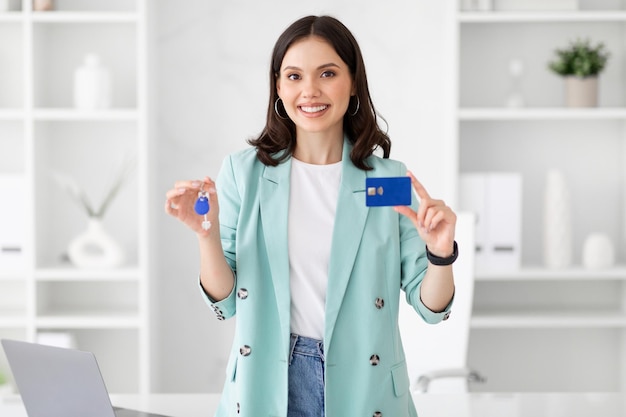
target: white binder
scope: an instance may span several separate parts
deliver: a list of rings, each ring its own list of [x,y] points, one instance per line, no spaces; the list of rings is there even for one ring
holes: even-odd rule
[[[505,270],[514,270],[519,269],[521,262],[522,200],[522,175],[517,173],[488,172],[490,173],[469,173],[461,175],[460,184],[460,210],[469,211],[476,213],[476,256],[475,261],[476,269],[480,271]]]
[[[0,272],[19,272],[24,270],[26,266],[25,260],[24,247],[26,239],[26,181],[24,175],[12,174],[0,174],[0,194],[6,197],[0,205]]]

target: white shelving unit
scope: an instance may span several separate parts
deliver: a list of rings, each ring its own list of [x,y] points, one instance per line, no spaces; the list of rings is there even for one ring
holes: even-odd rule
[[[77,348],[95,352],[110,392],[150,392],[150,359],[147,200],[148,153],[147,114],[147,0],[55,0],[55,11],[33,11],[30,1],[22,0],[8,12],[0,13],[0,55],[3,71],[0,87],[0,175],[16,175],[23,178],[26,193],[22,203],[26,218],[22,250],[23,268],[4,271],[0,263],[0,337],[35,341],[41,332],[63,332],[75,340]],[[118,195],[103,219],[104,227],[124,249],[127,258],[121,268],[95,270],[78,268],[68,262],[66,253],[69,241],[86,229],[88,217],[52,179],[52,172],[59,171],[74,177],[93,202],[98,202],[125,155],[132,155],[136,162],[132,177]],[[72,97],[73,73],[88,52],[99,53],[112,75],[112,108],[104,110],[85,111],[73,108]],[[10,374],[4,355],[0,354],[0,372]]]
[[[458,123],[460,172],[501,171],[521,172],[523,176],[522,269],[510,272],[477,271],[469,357],[469,364],[488,376],[488,383],[471,386],[474,391],[626,391],[626,139],[626,4],[617,0],[579,0],[579,11],[531,12],[498,11],[457,13],[459,88],[457,117]],[[578,37],[604,42],[611,53],[610,63],[600,79],[600,103],[598,108],[574,109],[563,107],[562,81],[546,68],[555,51]],[[566,176],[572,199],[574,246],[574,266],[560,271],[542,267],[542,209],[545,174],[550,167],[560,169]],[[583,240],[591,232],[603,232],[611,237],[616,249],[618,265],[610,269],[593,271],[580,266]],[[512,58],[524,62],[522,90],[526,104],[520,108],[506,108],[505,103],[509,88],[508,63]]]

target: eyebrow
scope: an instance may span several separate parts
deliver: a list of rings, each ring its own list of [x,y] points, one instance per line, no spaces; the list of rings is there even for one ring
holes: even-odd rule
[[[340,66],[336,64],[331,62],[332,63],[327,63],[319,66],[318,68],[317,66],[317,70],[319,70],[332,67],[340,68]],[[290,70],[297,70],[301,71],[302,69],[298,67],[294,66],[288,66],[284,68],[283,67],[283,71]]]

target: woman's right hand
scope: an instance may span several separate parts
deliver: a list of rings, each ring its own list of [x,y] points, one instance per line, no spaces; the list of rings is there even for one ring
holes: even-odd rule
[[[203,181],[195,180],[177,181],[172,189],[168,190],[166,193],[165,212],[181,221],[200,236],[209,236],[212,230],[219,227],[218,220],[219,207],[215,183],[209,177],[205,177]],[[205,220],[203,215],[197,214],[194,209],[195,204],[201,190],[208,192],[210,210],[206,215],[207,220],[211,222],[211,227],[207,230],[202,229],[202,222]]]

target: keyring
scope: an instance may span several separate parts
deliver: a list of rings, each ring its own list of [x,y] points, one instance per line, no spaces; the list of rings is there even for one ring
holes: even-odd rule
[[[204,219],[201,226],[203,230],[208,231],[211,227],[211,222],[207,219],[207,214],[210,210],[210,206],[208,196],[208,192],[203,190],[204,183],[200,186],[200,190],[198,193],[198,197],[194,205],[194,211],[199,215],[203,215]]]

